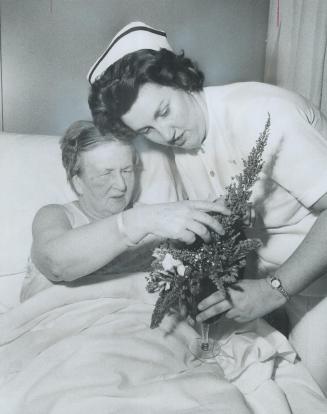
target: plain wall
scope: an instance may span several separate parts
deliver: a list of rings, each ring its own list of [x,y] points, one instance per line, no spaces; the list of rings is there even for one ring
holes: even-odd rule
[[[90,119],[87,102],[88,90],[86,75],[90,67],[118,30],[131,21],[139,20],[167,32],[169,41],[175,51],[185,50],[185,54],[196,60],[206,75],[206,84],[220,84],[238,81],[254,80],[263,81],[265,46],[269,6],[269,0],[1,0],[1,7],[2,114],[3,122],[2,129],[8,132],[51,134],[62,134],[68,125],[77,119]]]
[[[3,129],[3,116],[2,99],[3,97],[2,92],[3,88],[2,87],[2,52],[1,48],[2,44],[1,39],[1,1],[0,4],[0,131],[4,130]]]

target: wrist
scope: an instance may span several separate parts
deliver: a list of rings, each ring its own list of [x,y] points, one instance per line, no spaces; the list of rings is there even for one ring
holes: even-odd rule
[[[281,304],[285,304],[287,302],[291,299],[291,297],[289,293],[285,287],[282,282],[277,276],[275,273],[269,275],[264,279],[266,283],[271,289],[273,291],[277,294],[282,302]]]
[[[137,243],[136,241],[132,240],[132,239],[128,232],[124,222],[123,212],[121,212],[117,214],[117,224],[119,233],[128,247],[132,247],[136,245]]]
[[[140,216],[140,221],[142,224],[142,230],[144,231],[145,235],[150,235],[148,234],[156,235],[156,236],[160,234],[160,228],[159,224],[160,222],[160,218],[161,217],[162,220],[162,215],[160,217],[160,210],[156,207],[160,205],[156,204],[149,204],[147,205],[142,205],[142,206],[139,212]]]
[[[146,235],[144,231],[142,226],[143,220],[139,216],[135,208],[134,208],[121,212],[117,214],[117,224],[120,235],[124,238],[126,243],[128,247],[136,246]]]

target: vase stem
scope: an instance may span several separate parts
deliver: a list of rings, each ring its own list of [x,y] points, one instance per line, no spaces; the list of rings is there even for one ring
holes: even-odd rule
[[[200,324],[201,334],[201,349],[205,351],[207,351],[209,348],[209,329],[210,325],[207,323],[202,323]]]

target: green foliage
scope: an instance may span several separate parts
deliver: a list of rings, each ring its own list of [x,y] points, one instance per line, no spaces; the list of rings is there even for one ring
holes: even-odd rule
[[[197,313],[197,303],[218,289],[226,296],[226,288],[236,282],[241,277],[246,264],[246,257],[253,250],[257,249],[261,243],[256,239],[246,239],[242,230],[247,213],[249,200],[252,193],[251,189],[258,178],[263,166],[262,156],[268,139],[270,124],[270,114],[268,118],[264,130],[260,135],[246,160],[243,160],[243,171],[232,179],[230,185],[226,187],[225,203],[231,211],[231,215],[227,216],[217,213],[211,214],[222,224],[225,231],[223,236],[211,230],[211,242],[206,244],[200,238],[191,246],[178,244],[168,240],[153,252],[155,259],[152,264],[152,269],[147,279],[147,290],[151,293],[160,291],[159,296],[154,309],[151,322],[151,329],[159,326],[165,314],[169,313],[172,308],[179,309],[181,313],[188,313],[194,319]],[[170,263],[167,267],[167,258]]]

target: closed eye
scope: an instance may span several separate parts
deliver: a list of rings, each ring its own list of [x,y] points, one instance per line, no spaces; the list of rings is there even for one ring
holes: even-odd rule
[[[101,175],[102,176],[109,175],[114,171],[112,170],[105,170]]]
[[[164,118],[168,116],[170,112],[170,108],[169,104],[166,104],[166,105],[162,107],[162,106],[155,112],[154,117],[155,120],[159,118]],[[148,135],[153,129],[154,128],[150,126],[146,126],[138,130],[137,133],[144,135]]]
[[[140,134],[145,135],[149,134],[149,133],[152,129],[152,127],[146,127],[139,129],[137,132]]]
[[[168,116],[170,112],[170,108],[168,104],[166,106],[159,111],[158,116],[162,117],[163,118],[167,117]]]
[[[124,173],[131,173],[135,170],[131,167],[129,167],[124,169],[121,171]]]

